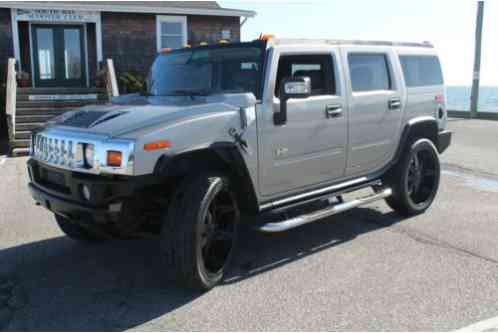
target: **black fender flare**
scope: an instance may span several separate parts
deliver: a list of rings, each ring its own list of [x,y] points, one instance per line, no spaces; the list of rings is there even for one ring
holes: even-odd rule
[[[193,147],[185,151],[179,152],[174,155],[168,154],[163,154],[156,163],[154,170],[154,174],[163,179],[170,177],[175,177],[185,175],[194,170],[199,170],[212,167],[217,168],[221,168],[230,174],[234,186],[234,190],[237,197],[239,205],[243,212],[253,215],[258,214],[259,208],[255,188],[253,182],[241,151],[236,143],[227,141],[222,141]],[[202,158],[201,163],[194,163],[199,160],[196,156]]]
[[[435,146],[439,147],[438,137],[439,129],[437,120],[433,117],[429,116],[422,116],[414,118],[407,122],[403,129],[395,155],[392,162],[392,165],[397,163],[407,146],[412,141],[418,138],[426,138],[432,141]]]

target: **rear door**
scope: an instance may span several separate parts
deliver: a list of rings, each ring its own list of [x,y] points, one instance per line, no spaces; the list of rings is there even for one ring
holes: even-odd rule
[[[336,48],[309,48],[305,51],[290,47],[282,47],[272,51],[271,63],[268,84],[258,116],[260,156],[260,191],[263,196],[271,196],[303,190],[314,185],[340,178],[344,175],[346,159],[347,133],[347,107],[342,90],[342,77],[336,62],[340,57]],[[274,125],[273,114],[280,111],[280,101],[278,95],[280,81],[289,76],[310,76],[312,92],[310,97],[303,99],[289,99],[287,103],[287,123],[283,125]],[[330,115],[333,110],[335,115]]]
[[[344,65],[347,69],[349,85],[348,93],[350,102],[349,142],[347,168],[346,175],[353,176],[372,172],[376,169],[383,167],[393,156],[399,139],[404,103],[403,99],[404,89],[400,82],[399,66],[396,60],[394,52],[389,48],[371,47],[343,47],[343,54]]]

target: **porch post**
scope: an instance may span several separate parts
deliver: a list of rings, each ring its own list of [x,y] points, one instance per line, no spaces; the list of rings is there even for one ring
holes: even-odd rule
[[[16,60],[18,65],[18,69],[21,70],[22,68],[20,53],[19,36],[18,27],[18,23],[16,14],[16,10],[15,8],[11,8],[11,21],[12,33],[12,37],[14,56]]]
[[[101,17],[102,13],[100,11],[96,23],[96,30],[95,28],[96,34],[96,46],[97,60],[97,64],[103,64],[103,55],[102,40],[102,36]]]

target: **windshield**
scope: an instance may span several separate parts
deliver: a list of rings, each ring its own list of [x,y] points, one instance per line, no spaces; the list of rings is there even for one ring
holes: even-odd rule
[[[238,93],[251,92],[260,99],[260,93],[264,48],[258,45],[252,44],[243,46],[224,46],[193,49],[185,49],[168,53],[162,53],[158,55],[153,64],[148,79],[148,94],[155,96],[174,95],[205,95],[217,93]]]

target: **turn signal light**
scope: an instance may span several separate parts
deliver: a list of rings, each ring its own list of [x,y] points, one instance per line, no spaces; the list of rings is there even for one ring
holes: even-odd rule
[[[122,153],[118,151],[108,151],[107,154],[107,166],[116,167],[121,167],[122,161]]]
[[[149,151],[157,150],[162,149],[168,148],[172,146],[172,144],[170,141],[166,140],[160,140],[162,141],[158,141],[144,144],[144,150]]]
[[[167,53],[172,51],[172,49],[170,48],[161,48],[160,51],[162,53]]]

